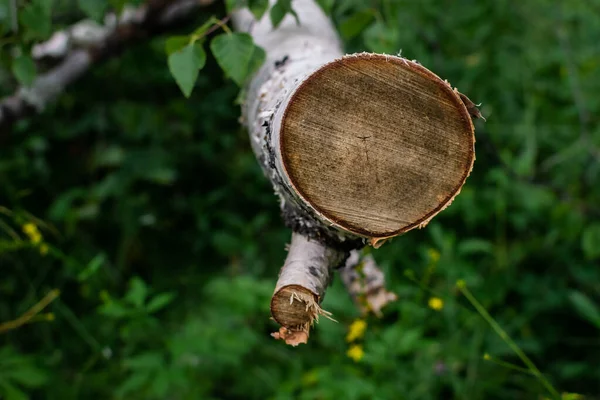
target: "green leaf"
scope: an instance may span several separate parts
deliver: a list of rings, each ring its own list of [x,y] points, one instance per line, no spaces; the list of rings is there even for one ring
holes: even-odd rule
[[[297,24],[300,24],[298,17],[296,13],[292,8],[291,4],[291,0],[278,0],[276,4],[274,4],[270,11],[270,16],[272,24],[274,28],[278,27],[279,25],[288,13],[292,14],[296,20]]]
[[[148,295],[149,290],[146,284],[142,279],[138,277],[133,277],[130,282],[130,287],[125,297],[126,301],[131,304],[138,308],[142,307]]]
[[[91,276],[94,275],[106,261],[106,255],[103,253],[99,253],[94,257],[82,271],[78,274],[77,279],[80,283],[86,280]]]
[[[222,34],[215,37],[210,44],[211,50],[217,62],[228,76],[236,82],[239,86],[243,86],[249,76],[250,76],[263,64],[266,55],[263,49],[255,45],[251,36],[245,33],[234,33],[230,34]]]
[[[165,49],[168,56],[176,52],[181,50],[188,45],[192,44],[202,39],[206,32],[206,31],[220,21],[212,15],[204,24],[203,24],[194,31],[191,35],[187,36],[181,35],[177,36],[173,36],[167,39],[165,43]],[[200,42],[199,46],[204,42]]]
[[[569,295],[569,299],[579,314],[600,329],[600,311],[598,307],[584,294],[578,291],[572,291]]]
[[[127,0],[109,0],[110,5],[113,7],[117,14],[120,14],[127,3]],[[86,0],[81,0],[84,1]]]
[[[140,392],[143,387],[152,380],[149,372],[145,371],[133,374],[120,385],[116,388],[115,394],[117,398],[125,398],[126,395],[131,392]]]
[[[320,6],[327,15],[331,15],[333,9],[334,3],[335,5],[335,0],[317,0],[318,5]]]
[[[242,8],[245,4],[245,0],[225,0],[226,10],[228,14],[237,9]]]
[[[25,37],[28,39],[45,39],[51,34],[51,14],[52,0],[35,0],[30,3],[21,11],[19,15],[21,23],[25,29]]]
[[[581,238],[581,247],[585,257],[591,260],[595,259],[600,258],[600,224],[596,223],[588,226],[584,231]]]
[[[165,45],[165,50],[168,56],[176,52],[181,50],[190,43],[190,38],[187,36],[173,36],[166,39]]]
[[[159,398],[168,398],[169,386],[170,388],[172,376],[171,378],[169,369],[162,369],[157,373],[152,382],[150,391],[154,394]]]
[[[13,60],[12,67],[12,71],[16,79],[24,86],[30,86],[35,79],[36,75],[36,67],[34,62],[29,55],[21,55]]]
[[[184,95],[189,98],[193,89],[200,70],[205,65],[206,55],[201,43],[191,43],[176,51],[170,54],[168,58],[168,65],[171,73]],[[171,45],[175,44],[174,40]]]
[[[128,316],[133,313],[130,309],[126,308],[121,304],[114,300],[110,300],[98,308],[98,312],[103,315],[117,319],[123,318]]]
[[[165,363],[164,357],[161,353],[157,352],[147,352],[125,359],[123,362],[123,367],[127,369],[138,370],[159,369],[163,367]]]
[[[356,36],[362,32],[374,19],[375,15],[373,9],[368,9],[366,10],[358,11],[351,16],[346,19],[341,23],[339,27],[340,33],[344,39],[350,39]]]
[[[78,0],[78,5],[81,10],[90,18],[98,22],[102,21],[107,10],[109,5],[106,0]]]
[[[55,221],[59,221],[67,218],[67,214],[74,208],[74,203],[79,200],[85,197],[87,193],[86,189],[80,188],[74,188],[60,194],[54,201],[50,207],[48,213],[48,218]]]
[[[261,19],[267,10],[269,5],[269,0],[248,0],[248,7],[256,19],[259,20]]]
[[[34,366],[30,364],[22,364],[5,372],[8,378],[22,386],[29,387],[37,387],[43,384],[47,381],[47,375],[41,370]]]
[[[489,241],[481,239],[472,238],[463,240],[458,244],[458,249],[457,249],[460,254],[464,254],[483,253],[492,254],[494,249],[493,244]]]
[[[147,313],[152,313],[157,311],[163,308],[173,301],[175,297],[175,293],[160,293],[151,299],[146,307]]]
[[[12,385],[7,382],[0,382],[0,395],[3,395],[2,399],[9,400],[27,400],[30,398],[26,394],[16,387]]]

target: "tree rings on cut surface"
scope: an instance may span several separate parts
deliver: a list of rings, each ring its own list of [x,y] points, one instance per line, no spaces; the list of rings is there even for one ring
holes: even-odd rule
[[[448,83],[417,63],[397,57],[363,53],[344,57],[323,66],[301,83],[288,102],[281,124],[279,147],[285,171],[297,194],[326,219],[349,232],[376,240],[397,235],[423,224],[449,204],[465,182],[474,162],[474,129],[469,113],[458,94]]]
[[[283,326],[290,327],[298,327],[306,324],[310,325],[314,319],[318,316],[318,311],[314,308],[318,306],[318,299],[316,295],[300,285],[288,285],[278,290],[273,296],[271,302],[271,313],[276,322]]]

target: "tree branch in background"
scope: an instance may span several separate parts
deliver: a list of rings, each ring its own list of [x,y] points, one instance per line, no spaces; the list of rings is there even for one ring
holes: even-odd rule
[[[364,314],[371,312],[381,318],[381,309],[390,302],[397,300],[397,295],[386,290],[384,273],[377,265],[371,254],[361,255],[361,251],[353,250],[346,262],[345,266],[339,270],[343,282],[345,286],[355,303]]]
[[[38,76],[30,87],[21,87],[13,95],[0,100],[0,134],[4,133],[17,121],[33,114],[40,112],[72,83],[78,79],[93,65],[118,55],[127,47],[144,39],[148,39],[165,31],[179,26],[184,21],[194,16],[194,11],[210,4],[215,0],[151,0],[137,8],[126,8],[118,19],[115,14],[107,14],[103,26],[91,20],[81,21],[67,29],[54,33],[48,41],[34,46],[32,50],[32,57],[37,60],[49,60],[57,64]]]

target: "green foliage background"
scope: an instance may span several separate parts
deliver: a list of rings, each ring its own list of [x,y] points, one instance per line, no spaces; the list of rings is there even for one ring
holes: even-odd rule
[[[600,397],[600,72],[599,1],[403,1],[324,0],[320,2],[332,15],[350,51],[384,52],[418,60],[481,105],[487,123],[476,122],[477,156],[474,170],[458,199],[424,230],[410,232],[373,252],[400,300],[386,308],[383,319],[371,318],[361,345],[365,356],[357,362],[348,357],[347,328],[359,315],[338,280],[331,286],[323,305],[340,322],[320,321],[308,345],[290,348],[268,336],[276,327],[269,319],[268,305],[290,232],[280,222],[276,198],[255,161],[244,129],[239,124],[238,87],[226,78],[209,51],[190,98],[184,98],[168,70],[164,36],[133,48],[89,73],[40,115],[22,122],[0,140],[0,322],[16,319],[52,289],[61,289],[61,296],[31,323],[0,335],[0,399],[85,399],[538,399],[550,396],[534,376],[498,363],[523,364],[455,288],[459,278],[560,392],[578,392],[591,399]],[[17,55],[55,30],[82,18],[84,13],[102,15],[107,2],[55,1],[46,18],[44,1],[21,2],[21,32],[16,39],[10,32],[8,1],[0,1],[1,95],[13,93],[17,83],[33,79],[30,63]],[[173,34],[187,35],[212,16],[224,17],[224,5],[205,8],[195,23]],[[42,244],[31,244],[21,227],[34,221],[43,236]],[[442,298],[445,306],[439,312],[426,306],[431,295]]]

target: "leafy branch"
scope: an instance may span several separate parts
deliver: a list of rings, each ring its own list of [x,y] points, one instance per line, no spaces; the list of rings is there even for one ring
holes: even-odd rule
[[[105,24],[101,25],[91,20],[84,20],[62,31],[57,32],[45,42],[33,46],[30,55],[26,51],[28,40],[48,38],[51,28],[50,12],[51,2],[43,0],[31,1],[21,13],[20,17],[24,30],[22,44],[15,47],[15,56],[12,62],[12,72],[21,85],[12,95],[0,100],[0,133],[4,133],[17,121],[41,111],[70,85],[81,77],[93,66],[116,56],[133,43],[150,38],[170,29],[176,28],[202,6],[210,5],[214,0],[153,0],[131,9],[119,17],[114,14],[106,14]],[[58,55],[59,62],[46,71],[38,75],[32,55],[37,51],[44,55]],[[75,33],[83,30],[87,41],[79,42],[74,41]],[[78,46],[70,46],[75,42]]]

